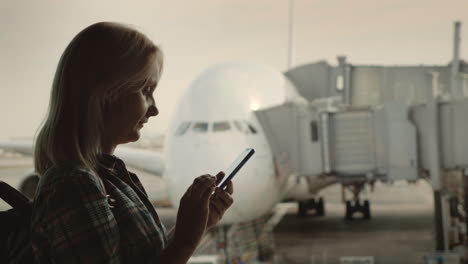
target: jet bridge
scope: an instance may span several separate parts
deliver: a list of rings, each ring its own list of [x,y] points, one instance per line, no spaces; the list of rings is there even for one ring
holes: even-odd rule
[[[394,66],[349,64],[344,56],[338,56],[338,66],[333,66],[324,61],[297,66],[284,73],[297,89],[300,95],[310,102],[316,101],[320,98],[340,97],[342,103],[353,107],[343,107],[338,110],[320,109],[311,110],[312,106],[287,106],[291,108],[300,108],[300,110],[280,110],[286,106],[279,106],[272,112],[270,108],[258,113],[259,120],[270,128],[283,126],[275,119],[275,115],[291,119],[283,122],[288,124],[283,134],[278,134],[279,128],[266,134],[277,158],[278,167],[283,167],[292,173],[310,177],[315,173],[329,174],[334,172],[343,180],[364,174],[371,179],[391,180],[415,178],[415,167],[423,175],[429,177],[434,191],[434,204],[436,219],[436,248],[441,251],[449,248],[449,242],[453,244],[461,243],[455,234],[450,240],[445,229],[450,230],[451,221],[464,221],[468,227],[468,181],[468,123],[466,117],[468,110],[468,62],[460,58],[460,31],[461,23],[457,21],[454,25],[453,57],[449,64],[441,65],[408,65]],[[411,123],[397,110],[379,110],[377,106],[382,104],[383,109],[389,108],[387,102],[399,102],[411,108],[408,112]],[[451,210],[462,206],[450,204],[450,220],[443,220],[447,214],[448,199],[464,200],[464,212],[459,214]],[[307,133],[311,137],[315,136],[318,141],[312,143],[306,140],[290,145],[288,137],[307,138]],[[417,135],[417,152],[413,152],[415,139],[411,136],[415,127]],[[306,117],[295,115],[297,111],[304,112]],[[310,124],[311,131],[301,130]],[[284,166],[290,159],[291,167]],[[315,156],[305,156],[312,151]],[[317,144],[321,147],[320,151],[316,151]],[[304,124],[295,126],[303,120]],[[373,108],[357,108],[361,106]]]
[[[390,181],[401,180],[416,180],[418,176],[416,134],[416,130],[408,119],[408,110],[405,105],[397,103],[390,103],[374,107],[346,107],[331,109],[324,108],[320,103],[302,103],[288,102],[279,106],[257,111],[255,113],[264,130],[275,157],[290,166],[279,165],[288,168],[288,173],[300,177],[313,177],[331,174],[337,176],[339,180],[343,182],[361,180],[369,181],[376,180]]]
[[[449,102],[438,102],[438,127],[440,155],[440,167],[445,170],[462,169],[468,168],[468,97],[461,100],[457,100]],[[418,148],[420,168],[425,170],[429,170],[431,165],[430,154],[430,136],[427,128],[429,121],[427,115],[428,106],[424,104],[412,106],[410,113],[410,118],[418,129]]]
[[[295,176],[298,180],[305,178],[309,184],[319,181],[321,175],[333,175],[347,188],[354,193],[354,206],[350,201],[346,201],[346,218],[351,219],[354,212],[361,211],[366,218],[370,218],[369,202],[360,203],[359,194],[366,182],[382,181],[391,182],[399,180],[414,181],[421,175],[430,176],[434,186],[440,186],[437,174],[439,170],[444,173],[455,170],[465,171],[468,167],[468,125],[466,121],[468,110],[468,99],[436,102],[436,113],[430,103],[421,104],[409,107],[402,103],[392,102],[376,106],[362,107],[327,104],[317,100],[309,103],[289,102],[271,108],[254,111],[264,131],[275,158],[276,165],[284,173]],[[316,203],[313,199],[305,204],[323,213],[323,201]],[[309,186],[309,193],[317,191]],[[303,207],[299,203],[299,215]]]

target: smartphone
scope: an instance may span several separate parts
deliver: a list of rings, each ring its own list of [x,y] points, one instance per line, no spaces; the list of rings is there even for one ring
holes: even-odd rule
[[[225,190],[227,186],[227,184],[237,173],[243,166],[251,157],[255,152],[256,151],[252,148],[248,148],[244,150],[232,164],[225,172],[225,176],[217,186],[223,190]]]

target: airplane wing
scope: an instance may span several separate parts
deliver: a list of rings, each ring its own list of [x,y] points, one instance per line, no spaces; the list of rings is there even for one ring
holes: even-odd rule
[[[163,174],[165,166],[164,165],[164,157],[163,153],[157,151],[133,148],[122,146],[118,146],[113,154],[125,161],[126,164],[130,166],[147,172],[152,174],[161,176]],[[22,139],[20,140],[0,140],[0,148],[6,151],[10,151],[19,153],[27,155],[33,155],[33,150],[34,148],[32,139]]]
[[[152,150],[132,148],[123,146],[118,146],[115,151],[114,155],[122,159],[126,164],[130,166],[144,171],[155,175],[162,176],[164,172],[165,168],[164,156],[162,152]]]
[[[27,155],[33,155],[33,140],[31,139],[23,139],[19,140],[0,140],[0,149],[2,149],[8,151],[15,152]]]

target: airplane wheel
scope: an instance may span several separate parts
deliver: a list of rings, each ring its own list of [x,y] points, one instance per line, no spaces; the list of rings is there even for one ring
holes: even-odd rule
[[[364,212],[364,217],[365,219],[369,219],[371,218],[370,209],[370,202],[367,200],[365,200],[364,203],[364,209],[363,214]]]
[[[32,199],[34,198],[37,187],[39,181],[39,177],[36,175],[34,174],[29,176],[20,184],[19,191],[23,194],[30,199]]]
[[[307,214],[307,202],[305,201],[299,201],[298,204],[298,209],[297,216],[300,217],[305,217]]]
[[[351,201],[346,201],[346,208],[345,219],[349,221],[353,220],[352,219],[352,206]]]
[[[321,197],[320,197],[317,204],[316,205],[316,211],[318,216],[324,216],[325,214],[324,199]]]

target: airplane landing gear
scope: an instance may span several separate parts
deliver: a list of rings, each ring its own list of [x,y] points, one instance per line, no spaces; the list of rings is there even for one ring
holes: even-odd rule
[[[306,217],[308,213],[309,210],[315,210],[316,214],[314,215],[319,216],[324,216],[325,214],[325,209],[324,200],[321,196],[318,200],[314,199],[312,199],[304,201],[299,201],[298,204],[298,214],[297,212],[298,217]]]
[[[345,219],[348,220],[353,220],[353,214],[357,212],[361,212],[366,220],[371,218],[370,209],[370,203],[368,200],[364,200],[364,202],[362,205],[359,200],[353,204],[352,205],[352,201],[346,201],[346,212]]]
[[[363,214],[364,219],[371,219],[370,206],[370,202],[366,199],[362,204],[359,198],[359,194],[361,193],[365,186],[365,182],[360,183],[351,183],[349,184],[343,183],[342,188],[342,193],[343,201],[345,202],[346,206],[345,219],[349,221],[353,220],[353,216],[357,211]],[[346,198],[345,191],[346,189],[350,190],[353,194],[353,200],[347,200]]]

